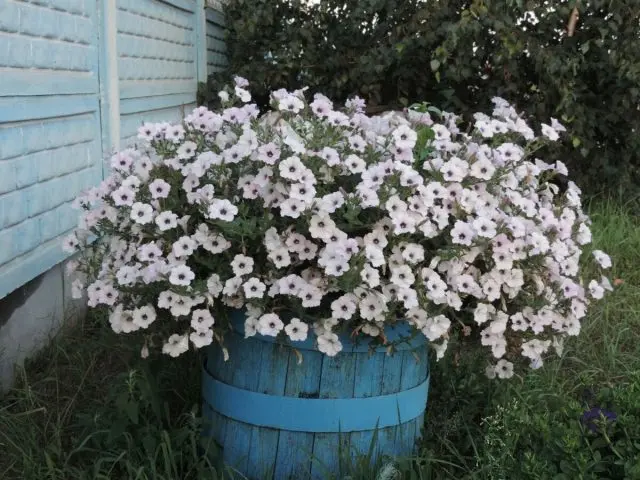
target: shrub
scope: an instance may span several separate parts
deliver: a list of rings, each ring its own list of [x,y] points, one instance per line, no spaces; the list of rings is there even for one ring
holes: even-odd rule
[[[563,0],[551,3],[545,0],[487,2],[480,0],[435,1],[401,0],[325,0],[312,4],[296,0],[231,0],[224,5],[228,28],[229,70],[223,76],[210,79],[214,94],[233,71],[252,80],[258,102],[266,106],[270,90],[283,87],[291,90],[305,86],[341,101],[357,93],[374,107],[390,109],[424,99],[443,108],[452,109],[469,119],[474,112],[489,109],[491,96],[502,96],[539,122],[555,116],[567,124],[571,132],[553,153],[572,168],[580,183],[597,193],[605,186],[612,190],[640,186],[640,173],[638,160],[640,117],[640,42],[639,27],[640,5],[634,0]],[[213,98],[203,92],[202,101]]]

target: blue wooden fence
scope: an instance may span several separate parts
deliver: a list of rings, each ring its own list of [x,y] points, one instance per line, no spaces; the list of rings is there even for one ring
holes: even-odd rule
[[[70,202],[79,192],[104,178],[106,168],[104,158],[116,149],[131,143],[142,121],[176,121],[195,104],[197,82],[225,64],[222,22],[222,15],[203,0],[0,0],[0,298],[62,261],[65,257],[60,248],[60,238],[75,226],[77,215],[70,207]]]

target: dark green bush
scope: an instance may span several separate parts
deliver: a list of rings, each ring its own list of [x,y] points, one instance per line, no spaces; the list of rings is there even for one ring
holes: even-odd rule
[[[212,78],[200,97],[202,102],[215,100],[215,87],[227,82],[233,72],[250,79],[257,102],[265,106],[269,90],[282,87],[291,89],[306,86],[340,101],[353,93],[366,98],[373,111],[394,108],[422,100],[468,115],[489,107],[491,97],[501,95],[538,120],[547,121],[552,116],[566,123],[571,133],[553,155],[569,164],[574,175],[594,193],[604,188],[615,189],[640,186],[639,132],[640,124],[640,3],[636,0],[560,0],[552,2],[544,0],[428,0],[323,0],[313,6],[300,0],[228,0],[225,11],[228,29],[229,71]],[[574,5],[580,14],[573,35],[568,35],[567,28]]]

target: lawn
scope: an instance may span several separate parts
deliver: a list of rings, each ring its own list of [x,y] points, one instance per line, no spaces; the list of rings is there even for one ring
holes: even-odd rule
[[[424,435],[416,458],[398,460],[399,473],[385,478],[430,479],[640,479],[640,225],[631,204],[599,200],[589,207],[593,221],[594,247],[609,252],[614,262],[610,278],[617,279],[615,292],[594,307],[584,324],[581,336],[566,342],[563,357],[547,360],[543,369],[503,382],[486,380],[476,354],[460,343],[434,368]],[[97,318],[90,317],[64,330],[47,349],[20,370],[18,386],[0,401],[0,479],[201,479],[234,478],[202,454],[198,441],[199,370],[197,358],[140,361],[137,348],[124,344]],[[347,465],[339,480],[376,478],[364,458]]]

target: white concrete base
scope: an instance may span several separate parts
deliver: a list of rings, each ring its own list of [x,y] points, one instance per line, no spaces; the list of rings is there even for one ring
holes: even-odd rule
[[[25,359],[32,355],[48,344],[50,340],[58,331],[64,322],[85,313],[85,301],[72,299],[70,289],[71,280],[66,277],[65,265],[61,264],[54,267],[0,300],[0,392],[5,392],[14,384],[16,366],[22,365]]]

